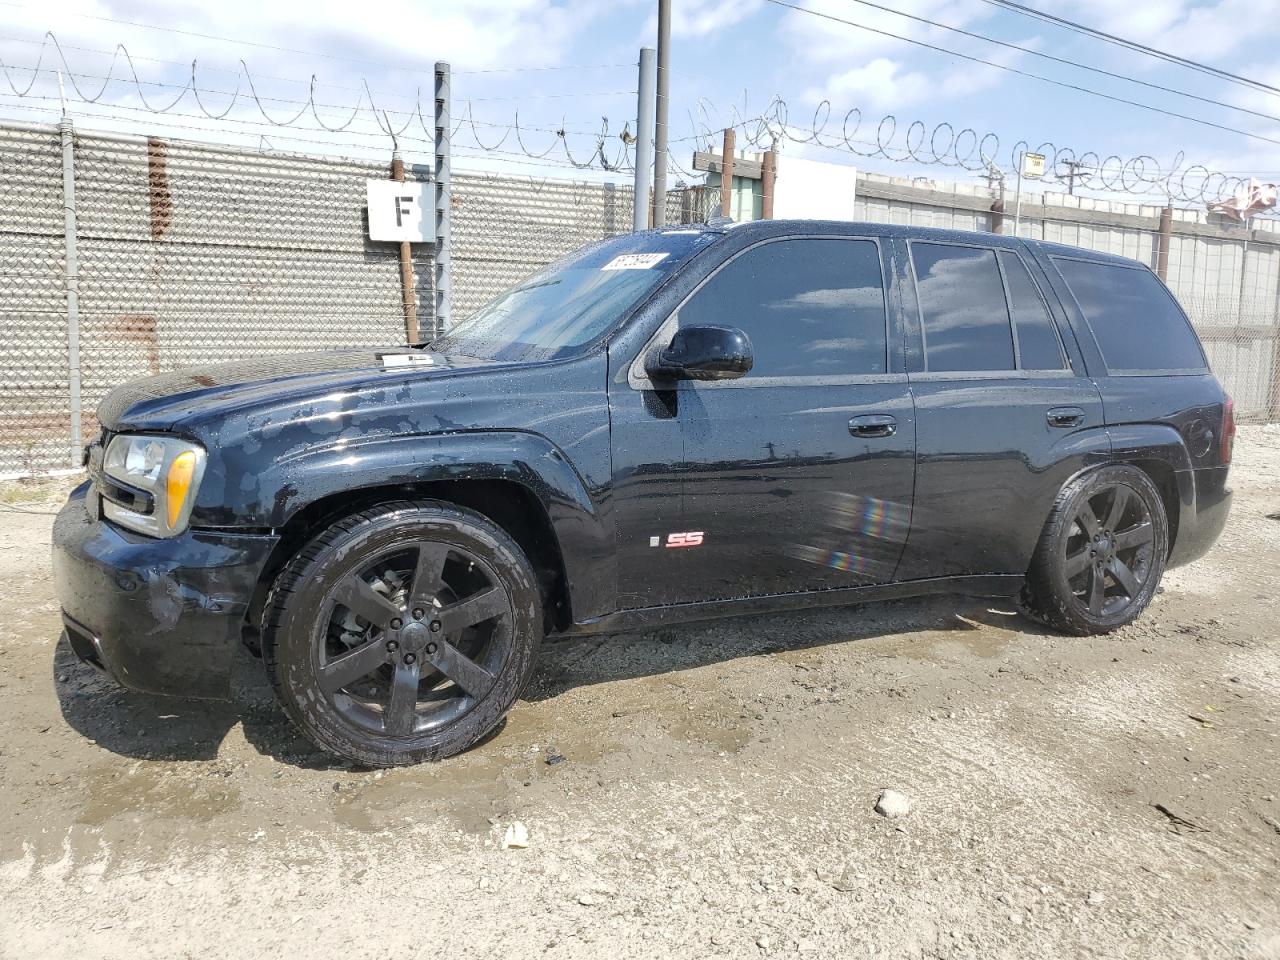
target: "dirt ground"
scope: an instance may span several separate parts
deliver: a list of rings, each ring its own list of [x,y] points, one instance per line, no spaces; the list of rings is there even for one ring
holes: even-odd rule
[[[951,598],[730,621],[547,645],[533,686],[495,737],[465,755],[437,765],[377,774],[334,765],[300,739],[274,705],[258,664],[245,655],[234,704],[199,704],[125,694],[74,661],[60,637],[47,551],[55,490],[10,487],[0,502],[0,958],[126,958],[522,956],[624,958],[808,955],[819,957],[1280,957],[1280,519],[1280,451],[1280,426],[1242,428],[1233,475],[1237,498],[1229,530],[1209,558],[1167,576],[1164,590],[1140,622],[1110,637],[1082,639],[1046,634],[998,605]],[[872,810],[885,786],[912,799],[908,816],[888,820]],[[528,826],[528,849],[502,849],[501,838],[513,820]]]

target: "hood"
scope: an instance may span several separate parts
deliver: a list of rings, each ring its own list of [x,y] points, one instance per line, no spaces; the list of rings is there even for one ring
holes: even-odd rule
[[[97,410],[102,426],[115,432],[124,429],[165,430],[193,417],[224,416],[240,409],[324,394],[332,391],[393,386],[409,378],[413,380],[512,365],[462,356],[446,356],[419,349],[402,347],[288,355],[187,368],[127,383],[108,394]]]

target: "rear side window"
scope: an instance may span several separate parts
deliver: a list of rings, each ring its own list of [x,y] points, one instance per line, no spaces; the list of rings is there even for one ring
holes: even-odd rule
[[[1013,251],[1000,251],[999,256],[1008,289],[1010,306],[1017,336],[1019,367],[1028,370],[1059,370],[1065,367],[1065,356],[1055,327],[1045,302],[1021,258]]]
[[[927,371],[935,372],[1011,371],[1016,367],[1011,323],[995,252],[991,249],[913,242],[910,247],[924,332]]]
[[[1206,362],[1199,343],[1186,318],[1170,294],[1149,270],[1053,257],[1054,261],[1088,322],[1110,372],[1149,372],[1206,369]]]
[[[679,310],[679,326],[728,325],[745,330],[753,347],[754,363],[748,378],[883,374],[886,370],[886,313],[883,281],[878,246],[871,240],[795,239],[767,243],[748,249],[724,266]]]

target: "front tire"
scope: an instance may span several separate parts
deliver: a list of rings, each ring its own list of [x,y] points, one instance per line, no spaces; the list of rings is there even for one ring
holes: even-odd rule
[[[1144,611],[1154,595],[1164,571],[1168,554],[1168,521],[1160,493],[1146,473],[1129,465],[1113,465],[1079,476],[1067,484],[1060,493],[1043,530],[1028,574],[1022,600],[1027,614],[1055,629],[1076,635],[1105,634],[1133,621]]]
[[[476,512],[438,501],[408,501],[383,504],[341,519],[312,539],[282,571],[273,589],[264,619],[264,659],[285,712],[306,736],[327,752],[369,767],[388,767],[441,759],[466,750],[496,727],[517,699],[532,670],[542,635],[542,611],[536,578],[527,558],[507,533]]]

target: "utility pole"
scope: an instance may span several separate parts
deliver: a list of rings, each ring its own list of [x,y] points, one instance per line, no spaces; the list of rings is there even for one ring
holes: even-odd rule
[[[997,234],[1003,234],[1003,228],[1005,205],[1004,201],[1005,185],[1005,175],[995,164],[989,162],[986,172],[980,176],[987,181],[989,193],[993,196],[993,202],[990,208],[991,214],[991,232]],[[996,184],[999,184],[999,195],[996,194]]]
[[[639,66],[638,101],[633,212],[633,231],[638,232],[647,228],[650,214],[650,196],[654,166],[655,52],[654,48],[641,48]]]
[[[666,201],[667,188],[666,184],[668,141],[669,70],[671,7],[671,0],[659,0],[658,16],[655,137],[654,206],[653,226],[659,227],[665,224]]]
[[[1064,164],[1067,168],[1067,176],[1068,194],[1073,196],[1074,190],[1074,183],[1077,173],[1083,166],[1080,162],[1072,160],[1073,161],[1064,161]]]
[[[724,129],[723,134],[721,168],[721,217],[732,217],[733,184],[734,170],[734,156],[736,149],[736,136],[734,128],[730,127]]]

